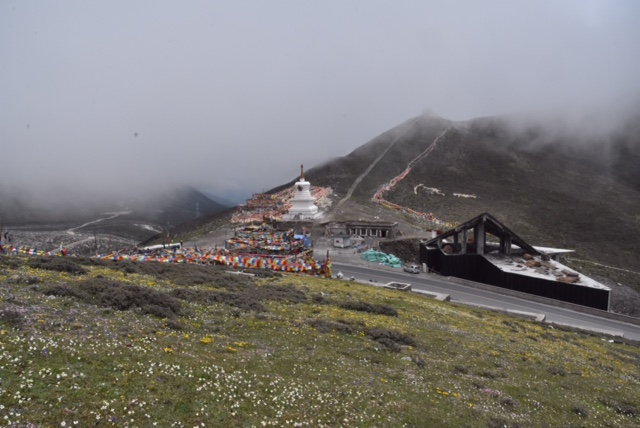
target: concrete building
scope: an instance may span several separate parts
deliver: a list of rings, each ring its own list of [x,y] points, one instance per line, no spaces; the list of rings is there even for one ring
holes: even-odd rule
[[[333,238],[333,247],[338,248],[346,248],[351,247],[351,235],[345,234],[341,235],[333,235],[332,240]]]
[[[568,252],[571,250],[557,250],[539,247],[533,247],[488,213],[484,213],[432,239],[420,243],[420,262],[426,264],[429,270],[444,276],[451,276],[544,297],[609,311],[611,289],[598,282],[575,271],[555,260],[551,260],[552,256]]]
[[[350,221],[346,223],[346,229],[348,234],[356,236],[367,237],[387,238],[392,239],[397,236],[398,224],[397,222],[384,222],[362,221]]]

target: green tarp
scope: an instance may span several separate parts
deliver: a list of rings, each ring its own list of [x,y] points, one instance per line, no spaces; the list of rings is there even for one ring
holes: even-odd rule
[[[402,267],[402,261],[394,255],[390,254],[388,255],[382,252],[377,251],[370,249],[362,253],[362,259],[373,262],[382,263],[392,267]]]

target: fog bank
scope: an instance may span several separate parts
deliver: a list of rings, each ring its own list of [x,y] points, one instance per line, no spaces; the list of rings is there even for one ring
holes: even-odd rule
[[[0,4],[0,124],[2,179],[0,190],[28,195],[31,200],[76,200],[145,194],[187,183],[228,198],[266,190],[296,177],[301,162],[310,167],[336,156],[341,156],[428,108],[453,121],[500,114],[542,118],[560,132],[576,129],[590,136],[610,133],[636,107],[640,92],[640,57],[638,53],[640,2],[575,1],[555,2],[466,1],[350,2],[139,2],[5,1]]]

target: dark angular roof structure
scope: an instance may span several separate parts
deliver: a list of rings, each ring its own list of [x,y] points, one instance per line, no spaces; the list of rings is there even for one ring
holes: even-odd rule
[[[456,227],[420,244],[420,262],[426,264],[430,272],[438,273],[443,276],[450,276],[532,295],[590,307],[607,311],[610,306],[611,289],[563,265],[556,260],[552,261],[548,252],[543,249],[539,251],[510,230],[494,217],[486,212]],[[487,240],[488,234],[493,236]]]
[[[507,255],[511,254],[512,249],[511,245],[514,244],[533,256],[541,254],[534,247],[530,245],[490,214],[485,212],[430,240],[423,242],[426,247],[436,246],[442,250],[447,244],[445,239],[453,237],[454,241],[454,246],[449,249],[455,253],[464,254],[468,253],[485,254],[486,238],[486,232],[500,239],[500,253]],[[473,242],[469,242],[467,238],[471,236],[469,230],[473,230]],[[467,245],[461,245],[467,241]]]

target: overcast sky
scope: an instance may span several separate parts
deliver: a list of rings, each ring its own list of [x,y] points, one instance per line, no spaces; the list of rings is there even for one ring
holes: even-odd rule
[[[640,93],[640,1],[511,1],[293,1],[58,1],[1,0],[0,5],[0,161],[3,186],[51,190],[162,187],[172,182],[188,182],[218,193],[263,191],[297,177],[301,162],[310,167],[332,157],[344,155],[383,132],[427,110],[452,120],[526,111],[574,111],[592,107],[606,110],[633,102]]]

